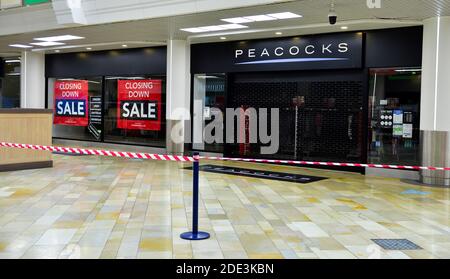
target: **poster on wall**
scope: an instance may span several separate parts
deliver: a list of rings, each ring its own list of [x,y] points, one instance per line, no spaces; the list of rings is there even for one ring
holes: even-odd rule
[[[72,80],[68,81],[56,81],[54,87],[54,101],[55,107],[54,124],[58,125],[75,126],[80,126],[84,127],[88,126],[89,119],[88,110],[88,100],[89,94],[88,85],[88,81],[84,80]]]
[[[117,125],[119,129],[134,130],[159,131],[161,130],[161,98],[162,84],[161,80],[118,80],[118,96]]]

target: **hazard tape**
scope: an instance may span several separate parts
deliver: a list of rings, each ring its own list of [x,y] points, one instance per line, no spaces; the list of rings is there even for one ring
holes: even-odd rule
[[[0,142],[0,147],[4,147],[36,150],[45,151],[60,152],[70,154],[90,155],[127,158],[136,159],[141,159],[165,161],[190,162],[194,162],[202,159],[204,160],[227,161],[241,162],[262,163],[287,164],[292,165],[317,166],[346,167],[357,167],[370,168],[389,169],[412,170],[450,171],[450,167],[437,167],[415,166],[392,165],[376,164],[347,163],[327,162],[300,161],[288,160],[260,159],[238,158],[216,157],[208,157],[195,155],[191,156],[166,155],[143,153],[127,152],[100,150],[86,149],[67,147],[48,146]]]
[[[413,166],[390,165],[376,164],[371,164],[349,163],[323,162],[300,161],[286,160],[259,159],[236,158],[216,157],[205,157],[201,156],[200,159],[208,160],[225,161],[245,162],[258,163],[263,163],[286,164],[294,165],[315,166],[320,166],[343,167],[359,167],[370,168],[389,169],[412,170],[421,170],[444,171],[450,171],[450,167],[435,167]]]
[[[169,155],[164,155],[144,153],[124,152],[114,151],[100,150],[86,149],[67,147],[46,146],[38,145],[22,144],[1,142],[0,145],[2,147],[25,149],[44,151],[60,152],[70,154],[91,155],[113,157],[118,157],[136,159],[142,159],[164,161],[191,162],[198,160],[198,157],[183,156]]]

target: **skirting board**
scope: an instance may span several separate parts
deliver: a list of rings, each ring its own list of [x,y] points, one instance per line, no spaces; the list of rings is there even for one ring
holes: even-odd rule
[[[0,165],[0,172],[18,171],[21,170],[39,169],[44,168],[52,168],[53,166],[53,161],[44,161],[42,162],[36,162],[22,163],[14,164]]]
[[[420,178],[420,173],[417,171],[400,170],[390,169],[384,169],[366,168],[366,176],[380,177],[391,178],[405,179],[414,180],[419,180]]]

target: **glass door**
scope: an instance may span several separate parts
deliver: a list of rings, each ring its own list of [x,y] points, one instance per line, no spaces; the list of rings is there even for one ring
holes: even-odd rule
[[[421,68],[388,68],[386,69],[371,69],[370,74],[369,113],[369,152],[368,157],[369,163],[419,165],[419,159],[420,115],[421,81]]]
[[[192,146],[193,150],[217,153],[224,153],[223,134],[223,122],[218,118],[224,117],[226,106],[225,98],[226,94],[226,74],[196,74],[194,77],[193,112],[193,142]],[[215,125],[210,125],[214,121],[221,121],[222,125],[220,131],[212,128]],[[212,137],[205,136],[205,131],[207,135],[212,135]]]

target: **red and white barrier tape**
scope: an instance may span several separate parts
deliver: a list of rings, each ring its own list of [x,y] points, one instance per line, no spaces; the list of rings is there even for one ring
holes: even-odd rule
[[[345,163],[327,162],[296,161],[290,160],[258,159],[237,158],[215,157],[193,156],[162,155],[145,153],[125,152],[101,150],[86,149],[66,147],[47,146],[23,144],[0,142],[0,147],[4,147],[36,150],[57,152],[61,152],[71,154],[94,155],[98,156],[119,157],[137,159],[142,159],[166,161],[193,162],[200,159],[222,161],[234,161],[258,163],[264,163],[287,164],[293,165],[316,166],[349,167],[377,168],[386,169],[417,170],[448,171],[450,171],[450,167],[437,167],[415,166],[390,165],[376,164]]]
[[[349,163],[323,162],[298,161],[288,160],[257,159],[237,158],[209,157],[205,157],[201,156],[200,159],[210,160],[227,161],[236,161],[258,163],[264,163],[287,164],[294,165],[317,166],[321,166],[344,167],[356,167],[373,168],[390,169],[413,170],[423,170],[446,171],[450,171],[450,167],[435,167],[413,166],[387,165],[377,164],[371,164]]]
[[[39,145],[21,144],[1,142],[0,147],[5,147],[36,150],[44,151],[61,152],[71,154],[94,155],[98,156],[119,157],[137,159],[144,159],[153,160],[168,161],[189,162],[193,162],[195,161],[194,157],[186,156],[167,155],[163,155],[143,153],[126,152],[112,151],[100,150],[86,149],[66,147],[44,146]]]

